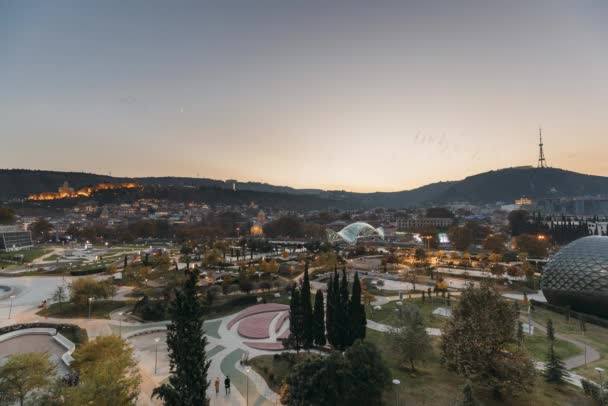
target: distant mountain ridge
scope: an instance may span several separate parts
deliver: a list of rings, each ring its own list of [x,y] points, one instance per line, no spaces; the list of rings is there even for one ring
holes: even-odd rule
[[[31,194],[54,191],[66,180],[74,189],[105,182],[114,183],[132,181],[145,185],[175,186],[182,187],[206,187],[226,189],[232,189],[234,184],[238,190],[291,195],[312,195],[322,199],[327,199],[328,204],[339,200],[351,207],[387,207],[391,208],[409,207],[424,204],[439,204],[456,201],[465,201],[476,203],[512,202],[516,199],[524,196],[534,199],[550,197],[567,197],[589,195],[608,194],[608,177],[582,174],[555,168],[538,168],[525,167],[501,169],[473,175],[461,180],[434,183],[410,190],[391,192],[360,193],[344,191],[328,191],[320,189],[298,189],[255,182],[239,182],[235,180],[217,180],[205,178],[170,177],[152,177],[128,178],[77,172],[65,172],[19,169],[0,169],[0,200],[26,197]]]

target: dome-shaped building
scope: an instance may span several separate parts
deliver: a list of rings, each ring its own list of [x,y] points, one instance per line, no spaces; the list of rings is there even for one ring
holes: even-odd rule
[[[550,258],[543,271],[541,286],[544,295],[549,303],[561,306],[570,306],[573,310],[608,317],[608,237],[600,236],[589,236],[577,240],[567,245]]]

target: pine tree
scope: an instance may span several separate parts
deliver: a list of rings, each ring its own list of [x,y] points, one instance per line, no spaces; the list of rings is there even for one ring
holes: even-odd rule
[[[555,334],[552,319],[548,319],[547,322],[546,332],[547,338],[550,341],[551,345],[555,342]]]
[[[463,397],[462,401],[458,402],[458,406],[476,406],[479,404],[475,398],[474,397],[473,390],[472,386],[470,382],[467,382],[463,387],[462,391],[463,393]]]
[[[318,346],[325,346],[326,342],[325,331],[325,324],[324,315],[325,311],[324,306],[324,300],[322,291],[320,289],[316,291],[313,318],[313,329],[314,343]]]
[[[303,329],[302,333],[303,339],[303,347],[306,349],[312,348],[314,339],[313,322],[313,312],[311,300],[310,284],[308,270],[308,264],[306,262],[300,300],[302,319]]]
[[[349,346],[353,344],[355,340],[359,339],[363,340],[365,338],[366,330],[366,320],[365,309],[361,301],[361,287],[357,271],[355,272],[352,289],[352,292],[349,307],[349,323],[351,334],[348,343]]]
[[[198,269],[187,273],[187,277],[182,289],[175,292],[175,299],[171,302],[169,310],[171,317],[171,322],[167,327],[167,343],[170,361],[170,372],[169,381],[154,389],[153,395],[163,400],[165,405],[172,406],[209,406],[209,400],[206,396],[206,390],[209,384],[207,376],[210,363],[207,359],[205,348],[208,343],[203,327],[203,308],[197,297]]]
[[[295,284],[292,288],[291,295],[289,319],[290,323],[290,334],[288,338],[285,342],[287,348],[295,349],[299,353],[303,343],[303,330],[304,330],[302,313],[300,293]]]
[[[554,344],[552,341],[549,345],[548,361],[545,366],[545,373],[544,371],[545,381],[556,384],[563,384],[566,371],[565,366],[561,359],[555,352],[554,348]]]

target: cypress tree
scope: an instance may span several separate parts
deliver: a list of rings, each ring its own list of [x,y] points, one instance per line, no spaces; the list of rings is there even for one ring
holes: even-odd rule
[[[294,349],[299,353],[300,348],[302,347],[303,335],[303,322],[300,293],[295,284],[292,288],[291,295],[289,319],[290,323],[290,337],[285,341],[286,347]]]
[[[357,271],[355,272],[352,289],[351,299],[349,305],[349,320],[350,332],[351,332],[348,343],[349,346],[353,344],[355,340],[359,339],[363,340],[365,338],[366,328],[366,318],[364,306],[361,302],[361,286]]]
[[[323,346],[326,344],[325,329],[325,324],[324,315],[325,311],[324,306],[324,300],[322,291],[320,289],[316,291],[313,318],[313,329],[314,343],[318,346]]]
[[[341,331],[343,320],[342,314],[343,312],[340,301],[340,279],[337,270],[335,270],[334,275],[332,287],[333,288],[331,293],[333,305],[333,318],[332,322],[333,336],[333,341],[332,345],[337,348],[342,348],[342,340],[343,332]]]
[[[345,268],[343,268],[341,282],[339,286],[338,297],[338,307],[336,329],[338,349],[343,350],[350,345],[351,329],[349,317],[349,302],[348,283]]]
[[[303,329],[302,333],[303,343],[303,348],[308,349],[312,347],[314,339],[313,322],[313,313],[311,299],[310,284],[308,270],[308,263],[306,263],[305,267],[300,300]]]
[[[154,389],[153,395],[163,400],[165,405],[172,406],[209,406],[209,400],[206,396],[206,391],[209,384],[207,377],[210,362],[207,358],[205,348],[208,343],[203,327],[203,308],[197,297],[198,269],[187,273],[187,277],[182,289],[175,292],[175,299],[171,302],[169,310],[171,317],[171,322],[167,327],[167,343],[170,361],[170,372],[169,381]]]
[[[326,318],[325,323],[327,334],[327,341],[333,346],[335,346],[335,312],[334,291],[334,287],[333,278],[330,277],[328,282],[327,289],[327,301]],[[316,306],[315,309],[316,312]]]

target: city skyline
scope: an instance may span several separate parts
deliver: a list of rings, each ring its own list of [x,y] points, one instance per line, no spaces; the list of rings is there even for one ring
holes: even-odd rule
[[[458,180],[485,171],[537,163],[539,126],[543,128],[544,150],[549,166],[596,175],[608,175],[605,107],[608,103],[608,29],[603,22],[608,10],[607,3],[521,2],[484,7],[485,2],[467,1],[465,8],[452,2],[414,3],[261,3],[185,4],[172,8],[161,2],[121,2],[30,4],[20,2],[0,4],[0,50],[2,54],[0,84],[0,130],[3,140],[0,156],[1,167],[90,172],[122,177],[177,176],[261,182],[298,188],[341,189],[362,192],[407,190],[438,181]]]

